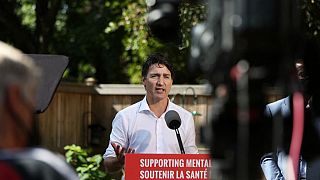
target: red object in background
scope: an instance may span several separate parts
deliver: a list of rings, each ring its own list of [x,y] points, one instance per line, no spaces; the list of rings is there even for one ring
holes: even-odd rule
[[[301,146],[303,137],[304,123],[304,101],[302,93],[298,92],[295,92],[293,96],[293,125],[292,136],[291,140],[289,156],[291,159],[291,161],[289,165],[289,172],[288,176],[290,180],[291,179],[297,180],[298,178],[299,157],[300,157]]]
[[[12,167],[8,164],[4,162],[0,162],[0,180],[6,180],[4,179],[11,180],[22,180],[22,178],[17,170]]]
[[[207,154],[126,154],[125,163],[125,180],[148,179],[156,179],[154,180],[163,179],[210,179],[211,161],[211,157]]]

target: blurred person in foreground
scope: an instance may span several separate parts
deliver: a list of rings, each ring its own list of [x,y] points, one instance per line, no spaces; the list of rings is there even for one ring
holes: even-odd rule
[[[118,112],[112,123],[112,131],[110,135],[109,145],[104,155],[104,163],[105,167],[108,172],[115,172],[121,170],[124,164],[125,153],[144,153],[181,154],[180,150],[175,131],[168,128],[165,121],[165,115],[169,110],[173,110],[177,112],[181,118],[180,134],[185,151],[188,154],[194,154],[198,153],[195,141],[195,131],[194,122],[192,114],[188,111],[170,101],[168,97],[173,81],[174,74],[172,66],[169,63],[167,57],[160,54],[152,54],[147,59],[142,68],[143,85],[146,91],[146,96],[140,101]]]
[[[320,174],[319,170],[320,168],[319,161],[320,155],[320,136],[319,95],[320,91],[319,86],[316,80],[319,76],[319,65],[320,57],[318,53],[320,50],[316,44],[306,44],[308,45],[303,59],[300,59],[295,62],[295,66],[298,79],[298,84],[300,87],[304,100],[304,124],[302,142],[300,149],[300,155],[297,172],[298,172],[298,179],[320,179]],[[290,146],[292,142],[293,114],[293,96],[290,95],[286,97],[270,104],[266,105],[266,116],[271,119],[276,121],[281,120],[282,133],[282,137],[277,137],[282,139],[281,143],[277,148],[276,152],[265,154],[261,159],[261,167],[267,180],[274,179],[288,179],[288,157]]]
[[[27,55],[22,54],[20,51],[0,41],[0,139],[0,179],[24,179],[28,180],[35,179],[79,179],[73,170],[61,157],[57,156],[49,151],[41,148],[35,148],[31,147],[33,143],[37,129],[35,128],[34,111],[37,85],[41,75],[40,70]]]

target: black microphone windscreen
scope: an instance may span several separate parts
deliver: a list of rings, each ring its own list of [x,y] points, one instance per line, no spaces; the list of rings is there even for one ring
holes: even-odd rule
[[[177,129],[179,128],[181,124],[181,120],[179,115],[176,111],[172,110],[169,110],[165,115],[165,119],[167,126],[171,129]]]

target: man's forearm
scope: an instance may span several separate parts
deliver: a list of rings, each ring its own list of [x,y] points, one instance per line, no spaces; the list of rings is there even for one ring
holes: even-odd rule
[[[123,165],[123,164],[119,162],[119,160],[115,157],[109,157],[105,159],[104,162],[104,166],[106,171],[110,173],[113,173],[118,171],[122,169]]]

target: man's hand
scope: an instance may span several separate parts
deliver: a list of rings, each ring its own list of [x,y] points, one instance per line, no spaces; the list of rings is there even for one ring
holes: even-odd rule
[[[122,169],[125,161],[125,154],[128,153],[135,153],[135,150],[131,148],[125,149],[127,148],[120,147],[122,146],[114,142],[111,142],[111,144],[115,152],[116,156],[117,157],[107,157],[104,161],[104,165],[106,169],[107,172],[112,173],[116,172]]]
[[[111,144],[116,154],[118,161],[121,165],[124,165],[125,155],[127,153],[134,153],[135,151],[135,149],[130,148],[126,149],[126,148],[120,146],[120,145],[113,142],[111,142]]]

